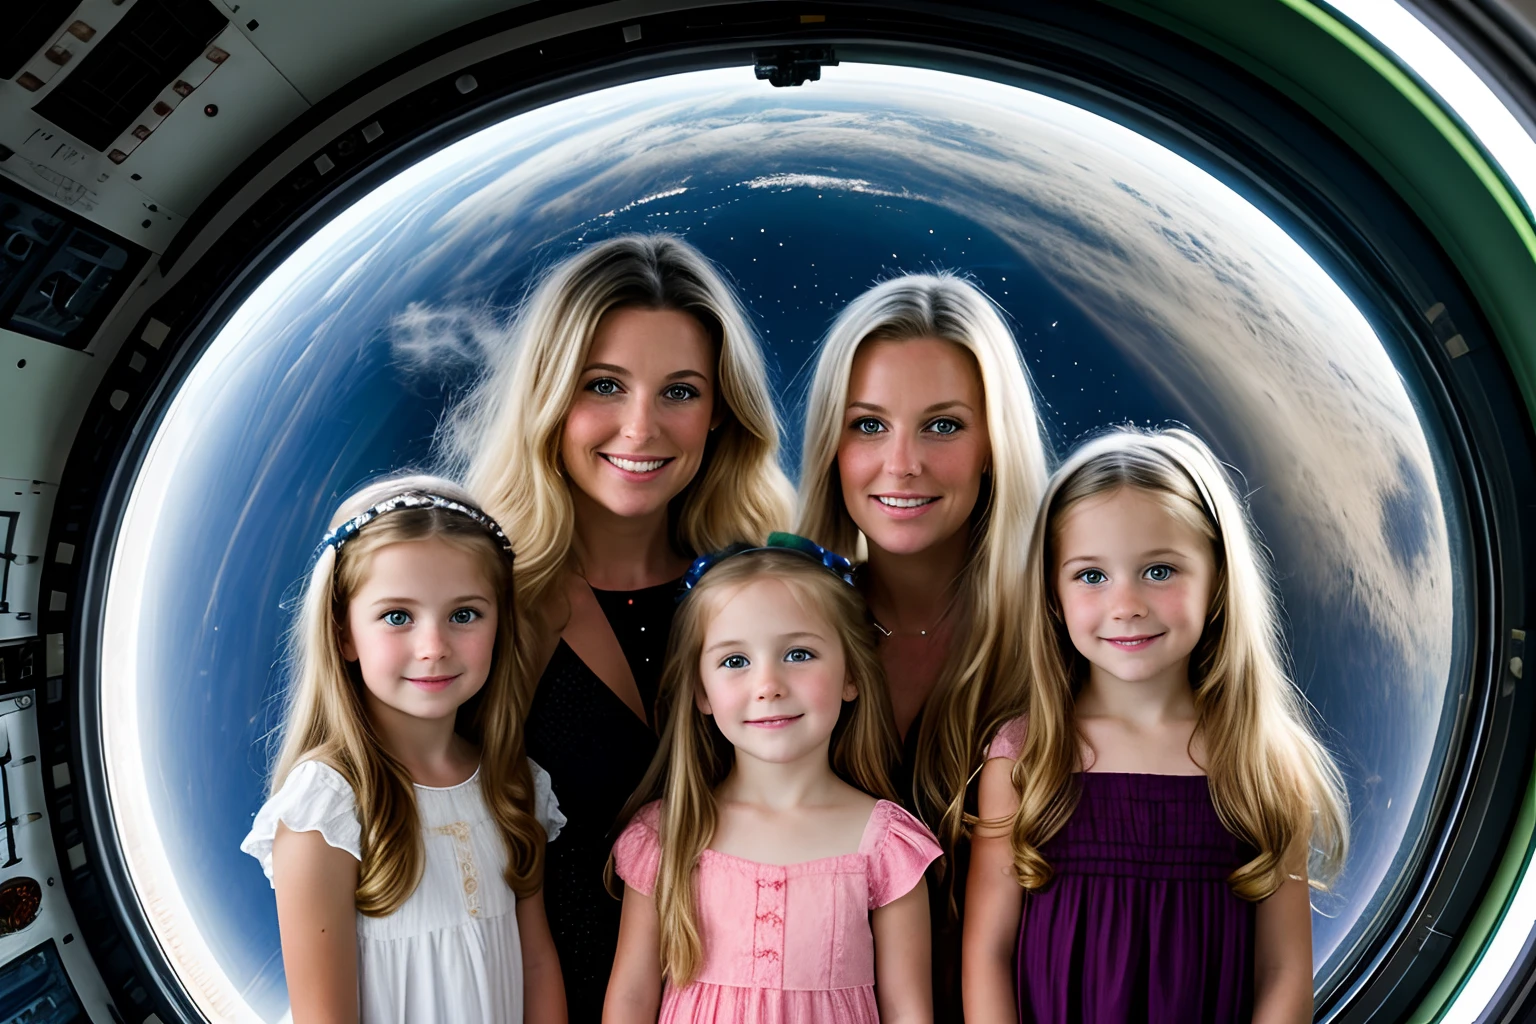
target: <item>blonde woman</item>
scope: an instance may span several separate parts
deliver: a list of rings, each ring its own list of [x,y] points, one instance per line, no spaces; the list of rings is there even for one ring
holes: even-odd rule
[[[294,1024],[343,1020],[374,1024],[565,1023],[566,1015],[559,965],[544,915],[541,891],[545,846],[563,824],[544,771],[525,758],[511,599],[512,550],[499,526],[447,480],[414,475],[375,483],[343,502],[317,554],[291,636],[293,674],[269,798],[257,814],[241,849],[258,859],[275,889],[284,967]]]
[[[619,931],[619,905],[604,890],[603,873],[618,812],[641,778],[657,746],[652,715],[679,578],[695,555],[735,542],[759,542],[789,516],[789,487],[777,463],[778,429],[761,351],[730,288],[702,255],[677,237],[629,235],[595,244],[551,269],[533,290],[513,324],[511,355],[489,374],[450,424],[451,451],[469,489],[507,528],[518,554],[514,580],[517,606],[525,616],[519,655],[532,689],[527,730],[529,752],[548,770],[570,825],[549,853],[544,890],[573,1020],[597,1020]]]
[[[1340,773],[1311,730],[1301,697],[1285,673],[1274,599],[1261,547],[1231,482],[1206,445],[1189,432],[1125,429],[1086,443],[1053,477],[1031,537],[1025,593],[1030,686],[1009,696],[1021,712],[992,739],[980,780],[964,935],[964,1003],[970,1024],[1198,1020],[1309,1021],[1313,1014],[1308,850],[1317,848],[1316,874],[1336,875],[1347,851],[1348,819]]]
[[[866,552],[858,577],[880,634],[879,648],[904,753],[899,790],[936,833],[950,856],[949,879],[963,882],[962,810],[967,781],[980,762],[980,744],[997,723],[981,721],[991,690],[1020,688],[1025,654],[1020,590],[1026,539],[1046,474],[1045,450],[1028,377],[1013,338],[995,306],[977,288],[950,273],[903,276],[881,283],[851,302],[836,319],[822,347],[811,387],[805,428],[798,531],[833,550]],[[958,945],[949,884],[932,885],[937,1020],[959,1019]]]

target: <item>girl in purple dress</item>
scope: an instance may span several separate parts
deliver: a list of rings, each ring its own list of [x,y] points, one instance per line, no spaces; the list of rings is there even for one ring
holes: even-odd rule
[[[1340,773],[1309,727],[1302,700],[1284,670],[1274,601],[1259,544],[1232,484],[1204,442],[1184,431],[1142,432],[1126,428],[1088,442],[1057,471],[1047,489],[1032,535],[1025,588],[1031,686],[991,744],[981,775],[965,919],[962,982],[967,1023],[1309,1021],[1313,1006],[1308,853],[1314,878],[1336,876],[1347,849],[1347,815]]]

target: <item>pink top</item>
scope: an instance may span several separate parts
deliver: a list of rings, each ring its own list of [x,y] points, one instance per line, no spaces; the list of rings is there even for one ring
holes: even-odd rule
[[[1025,737],[1026,721],[1025,716],[1019,716],[1004,723],[999,727],[987,750],[986,759],[1003,758],[1015,761],[1021,752]]]
[[[788,865],[768,865],[705,849],[696,871],[696,910],[705,959],[693,982],[681,991],[667,985],[659,1021],[751,1022],[757,1024],[797,1021],[876,1022],[874,945],[868,912],[892,902],[914,889],[941,850],[924,825],[896,804],[882,799],[875,804],[856,853]],[[644,806],[617,840],[614,851],[617,873],[631,887],[647,895],[653,892],[660,854],[657,830],[659,802]]]

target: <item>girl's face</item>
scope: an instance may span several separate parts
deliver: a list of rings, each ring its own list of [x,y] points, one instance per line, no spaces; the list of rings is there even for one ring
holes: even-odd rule
[[[956,344],[932,337],[898,341],[868,341],[859,347],[852,366],[837,463],[846,510],[872,546],[893,554],[918,553],[967,528],[991,454],[985,415],[983,386],[972,355]]]
[[[365,700],[371,714],[401,714],[420,719],[438,719],[453,715],[461,705],[482,688],[489,674],[495,647],[498,611],[495,594],[476,554],[438,538],[392,543],[374,551],[365,583],[353,594],[347,610],[342,649],[345,659],[357,662],[366,688]]]
[[[1157,497],[1136,488],[1125,487],[1080,501],[1061,517],[1056,529],[1055,587],[1072,645],[1091,665],[1093,674],[1129,682],[1188,680],[1189,659],[1204,630],[1215,579],[1215,565],[1211,541],[1197,529],[1170,513]]]
[[[601,317],[560,437],[560,458],[574,490],[620,518],[645,517],[659,512],[692,481],[701,464],[709,431],[720,419],[716,412],[714,347],[703,326],[691,315],[675,310],[618,308]]]
[[[788,584],[778,578],[765,577],[745,582],[724,595],[707,626],[700,658],[700,685],[695,702],[702,713],[713,716],[717,726],[739,754],[765,762],[789,764],[814,756],[826,760],[829,741],[840,714],[842,703],[857,698],[857,689],[848,677],[841,641],[833,627]]]

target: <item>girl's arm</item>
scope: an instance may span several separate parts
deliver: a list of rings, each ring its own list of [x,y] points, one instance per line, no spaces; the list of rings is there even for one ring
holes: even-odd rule
[[[1014,970],[1014,962],[1023,910],[1023,890],[1013,874],[1013,858],[1009,824],[1019,805],[1019,796],[1010,779],[1014,761],[1001,757],[988,760],[980,773],[977,810],[982,823],[973,832],[964,912],[961,973],[964,1014],[967,1024],[1018,1024]],[[1004,824],[985,825],[990,821]]]
[[[1288,878],[1273,894],[1258,904],[1256,910],[1253,1024],[1308,1024],[1313,1016],[1313,977],[1310,890],[1306,878],[1307,847],[1304,843],[1288,857]]]
[[[921,878],[916,887],[901,897],[872,911],[872,926],[875,948],[876,991],[880,1021],[884,1024],[929,1024],[933,1021],[929,911],[926,884]]]
[[[655,1024],[659,1013],[662,988],[658,919],[654,898],[625,885],[617,949],[604,1004],[602,1024]]]
[[[279,822],[273,842],[272,863],[284,967],[294,1024],[357,1024],[359,1017],[355,894],[360,863],[349,853],[329,845],[318,831],[293,832]]]
[[[563,982],[558,956],[547,921],[541,889],[531,897],[517,898],[515,911],[518,925],[523,967],[524,1005],[524,1021],[528,1024],[566,1024],[568,1019]]]

